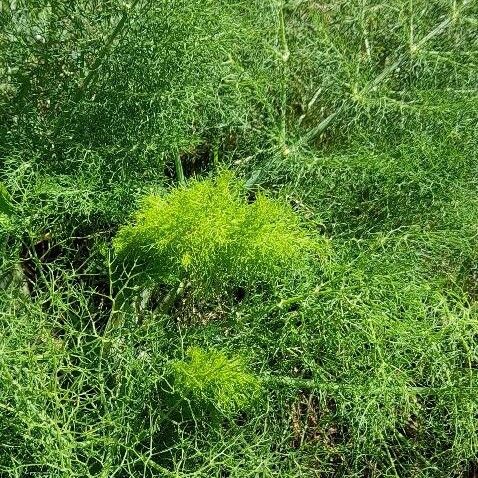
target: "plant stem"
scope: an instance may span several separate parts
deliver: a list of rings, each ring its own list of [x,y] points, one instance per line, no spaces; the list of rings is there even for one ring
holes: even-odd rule
[[[178,152],[175,157],[175,165],[176,175],[178,182],[181,186],[185,186],[185,177],[180,155]]]

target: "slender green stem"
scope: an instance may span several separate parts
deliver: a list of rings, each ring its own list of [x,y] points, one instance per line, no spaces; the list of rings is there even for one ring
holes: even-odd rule
[[[178,152],[175,156],[175,166],[176,176],[178,183],[182,186],[186,185],[185,184],[185,179],[184,172],[181,160],[181,156]]]
[[[284,155],[287,151],[287,93],[289,72],[288,61],[290,56],[290,52],[287,40],[285,19],[284,12],[284,1],[280,1],[279,20],[279,31],[281,50],[281,129],[280,137],[281,145],[281,150]]]

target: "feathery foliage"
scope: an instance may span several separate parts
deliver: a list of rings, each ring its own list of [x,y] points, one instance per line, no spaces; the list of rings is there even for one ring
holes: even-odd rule
[[[247,372],[242,357],[236,357],[228,358],[223,352],[212,350],[204,351],[197,347],[193,347],[187,350],[188,361],[177,361],[172,364],[172,371],[175,391],[183,398],[193,403],[199,410],[211,408],[219,410],[223,415],[227,416],[248,408],[258,397],[260,389],[260,382],[255,376]]]
[[[311,271],[312,253],[321,253],[319,245],[301,224],[298,216],[285,204],[270,199],[260,193],[251,205],[247,203],[244,185],[227,172],[223,172],[217,178],[194,182],[190,186],[177,188],[164,197],[147,196],[135,216],[133,224],[122,227],[114,240],[115,249],[119,256],[140,268],[143,282],[150,278],[153,282],[173,285],[183,281],[191,283],[198,293],[207,294],[236,286],[252,287],[256,284],[275,285],[297,275],[306,280]]]
[[[1,477],[221,477],[472,478],[478,471],[478,316],[478,93],[478,2],[470,0],[157,0],[78,0],[0,0],[0,439]],[[130,285],[136,295],[130,308]]]

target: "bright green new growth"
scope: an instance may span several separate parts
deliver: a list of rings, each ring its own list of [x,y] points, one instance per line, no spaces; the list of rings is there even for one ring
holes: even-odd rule
[[[185,280],[202,293],[217,292],[230,286],[243,286],[260,283],[273,285],[283,279],[306,274],[310,269],[311,254],[318,249],[318,244],[301,225],[298,217],[289,206],[260,194],[251,205],[246,201],[244,185],[227,172],[220,174],[217,178],[194,182],[188,187],[175,189],[166,197],[152,196],[146,197],[132,224],[123,226],[114,241],[115,248],[120,257],[138,264],[153,282],[173,285]]]
[[[229,415],[249,407],[258,396],[261,388],[259,379],[247,371],[243,359],[237,356],[229,358],[222,352],[215,350],[206,351],[196,347],[192,347],[187,351],[188,361],[176,361],[172,366],[174,381],[174,387],[181,397],[188,400],[193,404],[197,404],[204,408],[210,405],[225,415]]]

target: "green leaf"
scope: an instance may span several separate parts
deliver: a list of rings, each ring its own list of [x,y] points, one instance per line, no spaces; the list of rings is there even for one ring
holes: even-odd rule
[[[1,183],[0,184],[0,214],[5,214],[3,215],[11,216],[13,213],[13,205],[12,207],[10,196],[5,186]]]

